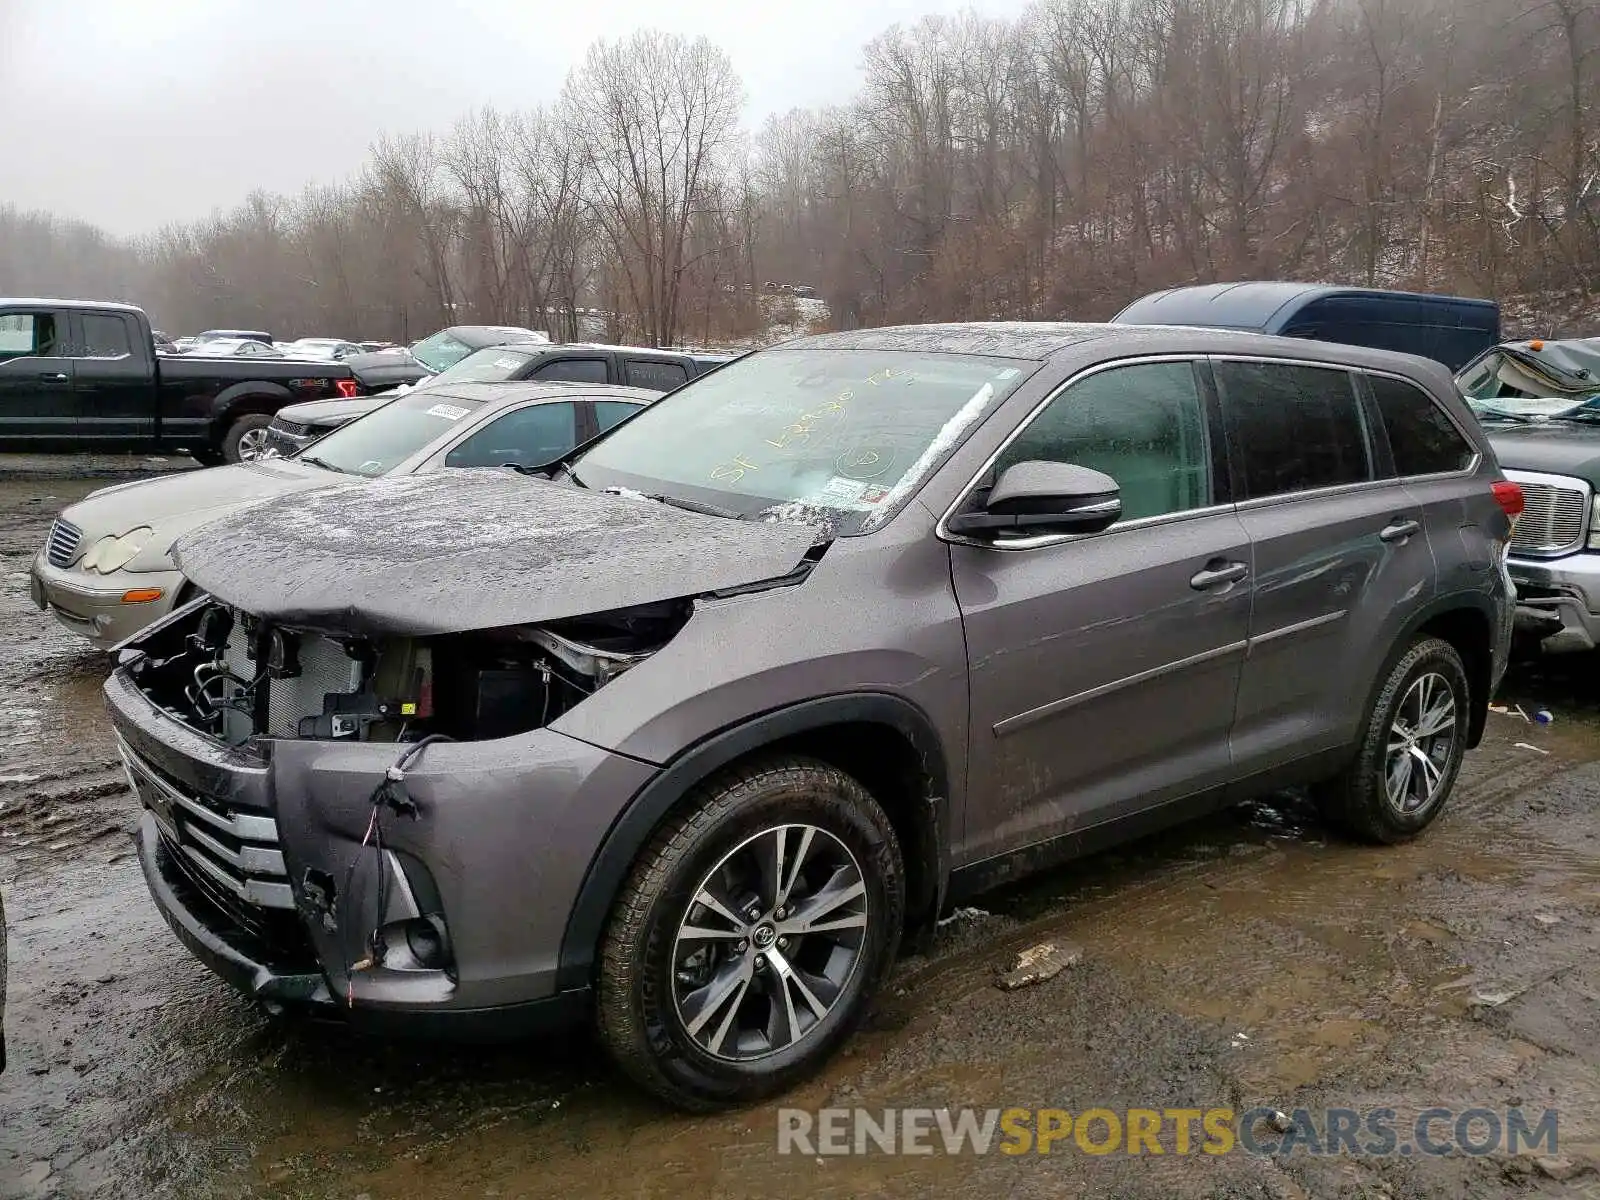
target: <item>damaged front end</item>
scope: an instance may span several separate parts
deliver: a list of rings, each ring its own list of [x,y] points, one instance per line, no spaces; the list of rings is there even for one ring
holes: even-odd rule
[[[127,642],[105,692],[130,776],[143,804],[139,855],[156,902],[180,938],[218,973],[267,1003],[311,1001],[361,1016],[489,1013],[554,997],[567,921],[594,856],[620,812],[657,772],[656,765],[560,732],[561,718],[644,663],[683,630],[703,597],[798,583],[820,555],[812,528],[735,521],[491,472],[464,470],[327,487],[228,516],[178,541],[175,561],[206,595]]]
[[[667,643],[690,617],[691,601],[677,600],[543,624],[422,637],[343,636],[274,624],[215,601],[203,604],[183,619],[164,624],[142,640],[128,670],[130,679],[151,703],[187,727],[232,747],[259,738],[397,743],[436,735],[460,742],[503,738],[543,727]]]
[[[643,784],[650,768],[554,734],[527,739],[665,645],[688,621],[694,602],[676,600],[537,625],[422,637],[344,636],[276,624],[208,599],[175,614],[131,643],[107,689],[130,782],[141,799],[140,856],[153,894],[176,933],[214,970],[270,1006],[304,1004],[400,1011],[459,1005],[476,1009],[521,1002],[553,986],[563,912],[548,912],[561,872],[538,869],[538,856],[559,848],[528,845],[542,816],[600,810],[580,797],[587,786],[614,804]],[[543,909],[548,933],[530,952],[494,920],[496,892],[509,904]],[[474,743],[500,739],[496,752],[464,766]],[[549,788],[529,793],[529,777],[551,780]]]

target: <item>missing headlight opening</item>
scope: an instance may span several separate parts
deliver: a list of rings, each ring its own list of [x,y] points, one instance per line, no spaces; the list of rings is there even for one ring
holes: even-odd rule
[[[434,734],[465,742],[506,737],[545,726],[668,642],[689,618],[691,602],[671,601],[540,625],[428,637],[355,638],[276,626],[222,604],[212,603],[148,635],[131,670],[134,681],[157,707],[196,729],[233,746],[257,737],[409,743]]]

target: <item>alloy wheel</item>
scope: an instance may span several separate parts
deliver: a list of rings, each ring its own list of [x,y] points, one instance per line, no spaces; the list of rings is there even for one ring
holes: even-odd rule
[[[1395,710],[1385,754],[1385,787],[1387,800],[1396,813],[1409,816],[1435,803],[1442,791],[1457,736],[1457,707],[1450,683],[1437,672],[1427,672],[1411,683]]]
[[[238,439],[238,453],[241,461],[247,461],[262,458],[267,445],[268,435],[266,428],[257,428],[244,431]]]
[[[726,1061],[753,1062],[779,1053],[812,1036],[830,1014],[860,963],[871,916],[863,873],[855,856],[839,838],[814,824],[786,824],[765,830],[741,842],[711,869],[696,890],[675,934],[671,964],[675,1010],[687,1034],[708,1054]]]

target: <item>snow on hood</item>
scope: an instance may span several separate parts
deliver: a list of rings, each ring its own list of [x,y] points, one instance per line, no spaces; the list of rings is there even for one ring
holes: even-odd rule
[[[217,521],[177,542],[177,564],[199,587],[242,610],[291,626],[354,634],[431,635],[554,620],[758,583],[793,572],[812,544],[815,530],[801,525],[755,523],[702,515],[650,501],[579,489],[498,470],[459,469],[435,474],[360,481],[269,501]]]

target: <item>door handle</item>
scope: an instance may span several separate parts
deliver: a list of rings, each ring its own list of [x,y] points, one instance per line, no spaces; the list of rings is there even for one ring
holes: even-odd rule
[[[1401,542],[1420,531],[1420,523],[1413,519],[1396,517],[1381,530],[1378,535],[1381,540],[1387,543]]]
[[[1244,563],[1215,559],[1190,579],[1190,586],[1196,590],[1207,590],[1235,583],[1245,578],[1248,573],[1248,566]]]
[[[55,372],[42,372],[38,377],[42,380],[62,382],[68,381],[69,377],[67,374]]]

